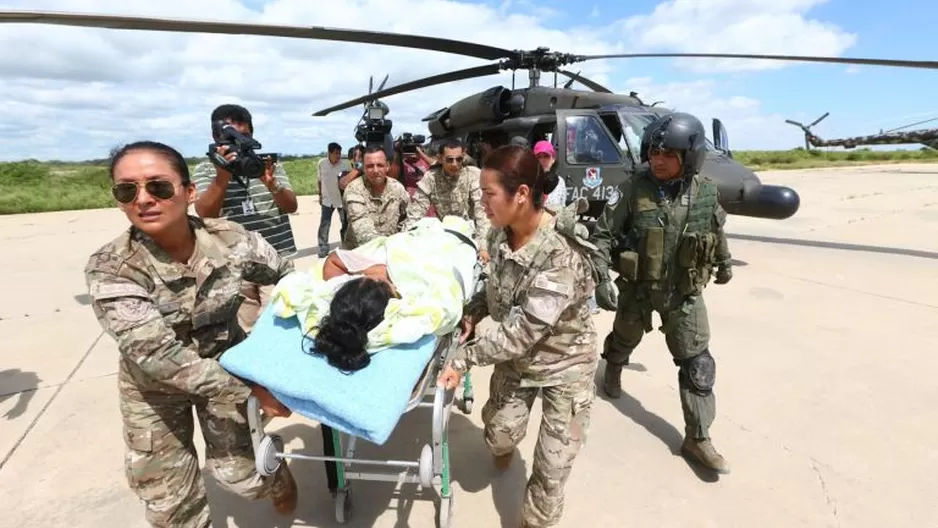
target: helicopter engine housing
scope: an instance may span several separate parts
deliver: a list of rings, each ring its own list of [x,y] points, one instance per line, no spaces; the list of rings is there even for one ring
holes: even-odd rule
[[[451,130],[482,123],[497,122],[511,115],[511,107],[512,91],[502,86],[496,86],[458,101],[443,112],[439,112],[435,117],[428,122],[429,131],[435,136],[442,136]]]

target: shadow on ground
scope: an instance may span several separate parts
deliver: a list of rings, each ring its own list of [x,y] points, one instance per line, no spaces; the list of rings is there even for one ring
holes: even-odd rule
[[[35,395],[38,385],[41,380],[35,372],[25,371],[18,369],[7,369],[0,372],[0,405],[2,405],[8,400],[16,397],[16,401],[13,407],[3,414],[4,418],[11,420],[15,419],[23,415],[28,408],[28,405]]]
[[[929,259],[938,259],[938,252],[891,247],[842,243],[812,240],[738,234],[726,234],[727,238],[732,239],[768,243],[843,250],[910,256]]]
[[[645,367],[633,362],[622,370],[623,388],[620,399],[611,399],[603,390],[603,375],[605,367],[605,361],[601,361],[596,376],[597,395],[604,400],[612,404],[617,410],[660,440],[674,456],[680,456],[701,481],[713,483],[720,479],[718,474],[682,456],[681,451],[684,435],[679,429],[658,415],[644,408],[639,400],[627,392],[629,371],[643,372],[648,371]],[[674,393],[674,405],[680,406],[679,395]]]
[[[499,476],[491,463],[491,458],[483,442],[482,431],[466,416],[454,409],[449,420],[449,448],[454,497],[454,524],[466,525],[473,512],[460,504],[461,494],[476,493],[492,485],[492,498],[501,517],[503,526],[514,526],[520,510],[525,480],[525,464],[518,456],[512,468]],[[339,527],[335,517],[335,501],[328,488],[325,464],[319,461],[291,459],[289,464],[299,489],[298,505],[293,515],[282,516],[275,511],[269,499],[254,502],[243,499],[219,487],[211,475],[206,475],[207,492],[211,501],[214,527],[227,527],[232,520],[240,528],[284,528],[294,526]],[[372,526],[389,511],[394,511],[396,516],[395,528],[417,525],[434,526],[440,499],[438,493],[431,489],[421,490],[417,484],[399,484],[395,481],[353,481],[349,482],[352,512],[344,526]],[[356,446],[355,459],[418,461],[423,444],[432,442],[430,408],[417,408],[404,416],[387,442],[380,446],[360,440]],[[306,424],[290,424],[278,430],[267,430],[282,437],[288,453],[322,456],[323,452],[322,432],[317,422]],[[398,473],[396,468],[368,465],[354,465],[346,471]],[[421,507],[418,515],[431,515],[429,519],[411,519],[413,506],[422,501],[432,502],[432,509]]]

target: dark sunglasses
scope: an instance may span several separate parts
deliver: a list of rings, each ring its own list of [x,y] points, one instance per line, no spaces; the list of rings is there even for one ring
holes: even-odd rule
[[[172,182],[164,180],[150,180],[143,185],[148,194],[158,199],[165,200],[172,198],[175,194],[175,186]],[[121,182],[112,186],[112,194],[117,201],[123,204],[128,204],[134,201],[137,197],[139,189],[139,184],[134,182]]]

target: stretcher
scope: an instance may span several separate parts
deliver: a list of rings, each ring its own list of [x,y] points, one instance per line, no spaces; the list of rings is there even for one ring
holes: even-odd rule
[[[257,471],[265,477],[274,474],[285,459],[325,462],[330,491],[334,497],[335,519],[340,524],[347,523],[352,513],[351,486],[352,480],[415,483],[426,489],[433,489],[440,498],[437,508],[438,527],[447,528],[452,525],[454,503],[449,456],[448,429],[449,415],[454,405],[465,414],[471,414],[474,400],[473,386],[468,372],[463,379],[461,397],[457,398],[456,391],[438,387],[436,382],[444,366],[458,349],[461,327],[441,336],[429,335],[412,345],[395,347],[375,354],[369,366],[348,376],[328,366],[323,358],[310,355],[301,348],[299,339],[307,349],[313,341],[302,334],[297,322],[276,318],[269,306],[259,318],[248,340],[226,352],[220,360],[222,366],[234,374],[265,387],[280,401],[295,413],[320,423],[323,435],[323,454],[287,452],[281,436],[264,430],[270,418],[263,415],[258,401],[252,396],[248,401],[248,417]],[[416,460],[356,458],[356,447],[361,440],[383,445],[403,415],[417,408],[429,408],[432,412],[430,437]],[[305,370],[304,375],[319,375],[318,379],[305,379],[301,384],[311,392],[303,395],[278,392],[274,387],[285,387],[284,378]],[[474,292],[482,287],[484,275],[477,264],[472,283]],[[385,470],[360,471],[357,466],[381,467]]]
[[[415,483],[426,489],[433,488],[440,497],[437,513],[438,527],[445,528],[452,526],[454,496],[451,484],[448,435],[448,418],[454,404],[465,414],[471,414],[474,398],[474,394],[469,373],[463,377],[462,398],[456,399],[455,391],[436,386],[436,380],[446,361],[455,351],[458,345],[458,330],[438,340],[435,351],[409,401],[405,413],[417,408],[428,408],[432,409],[431,442],[424,444],[418,460],[381,460],[355,458],[358,436],[347,434],[322,422],[324,455],[315,455],[285,451],[284,443],[278,434],[264,432],[265,421],[257,401],[252,395],[248,402],[248,416],[257,470],[263,477],[274,474],[284,459],[294,459],[325,462],[330,491],[334,497],[335,519],[340,524],[345,524],[351,517],[352,507],[350,482],[354,480]],[[387,468],[399,468],[399,471],[353,471],[353,466],[377,466]]]

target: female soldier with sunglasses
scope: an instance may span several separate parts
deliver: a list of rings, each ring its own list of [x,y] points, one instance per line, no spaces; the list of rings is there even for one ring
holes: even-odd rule
[[[244,403],[254,393],[268,416],[288,416],[290,412],[262,388],[250,386],[223,370],[217,360],[224,351],[245,338],[236,318],[244,282],[271,285],[293,270],[291,262],[283,259],[260,235],[221,219],[200,219],[187,213],[196,193],[182,154],[158,142],[139,142],[125,146],[112,156],[109,171],[113,184],[112,193],[132,226],[92,254],[84,270],[94,312],[102,327],[116,340],[120,353],[118,383],[126,453],[125,460],[127,483],[146,505],[146,517],[153,526],[202,528],[210,526],[210,512],[193,440],[195,407],[206,446],[207,465],[220,485],[246,498],[270,497],[279,513],[289,513],[296,507],[296,485],[286,465],[268,480],[257,474]]]

